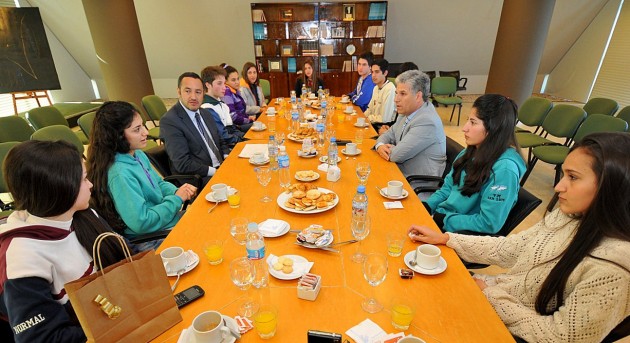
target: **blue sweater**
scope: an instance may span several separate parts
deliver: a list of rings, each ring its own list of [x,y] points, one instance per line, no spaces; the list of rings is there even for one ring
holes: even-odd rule
[[[375,86],[370,73],[362,80],[364,81],[359,80],[355,89],[355,90],[348,94],[352,101],[355,105],[360,107],[363,112],[365,112],[371,100],[373,92]],[[362,88],[358,91],[360,83]]]
[[[136,149],[135,154],[137,160],[129,154],[116,153],[114,162],[108,171],[108,188],[117,211],[127,227],[124,231],[125,235],[133,236],[157,231],[173,227],[179,219],[178,213],[183,203],[182,199],[175,194],[177,187],[170,183],[165,181],[153,170],[147,157],[142,151]]]
[[[443,230],[450,232],[455,232],[465,230],[489,234],[497,233],[502,227],[505,222],[510,211],[516,202],[520,188],[519,181],[526,169],[523,159],[515,149],[509,147],[493,165],[489,180],[484,184],[479,192],[467,197],[461,193],[461,187],[466,174],[462,170],[460,183],[454,184],[452,168],[447,176],[443,186],[426,201],[431,209],[433,214],[437,212],[445,215]],[[456,160],[462,156],[466,150],[464,150],[457,156]]]

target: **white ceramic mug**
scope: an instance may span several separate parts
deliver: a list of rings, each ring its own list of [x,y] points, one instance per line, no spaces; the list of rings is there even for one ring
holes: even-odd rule
[[[257,163],[262,163],[264,160],[265,162],[265,157],[264,153],[260,152],[257,152],[252,155],[252,160]]]
[[[347,143],[346,146],[345,150],[347,154],[351,154],[352,155],[357,153],[357,144],[355,143]]]
[[[218,183],[211,186],[212,192],[213,192],[213,196],[215,200],[223,200],[227,199],[227,185],[222,183]]]
[[[276,112],[276,111],[275,107],[270,107],[267,109],[267,113],[270,114],[275,114]]]
[[[416,264],[422,268],[427,269],[434,269],[438,266],[441,254],[441,250],[437,246],[429,244],[424,244],[417,247],[416,252]]]
[[[355,110],[354,109],[352,105],[348,105],[347,107],[346,105],[345,113],[351,113]]]
[[[183,248],[179,247],[169,247],[160,253],[165,269],[169,273],[176,273],[181,270],[185,269],[187,264],[185,253]]]
[[[342,102],[347,102],[349,101],[349,97],[347,95],[343,95],[341,99]]]
[[[398,340],[398,343],[426,343],[425,341],[421,339],[410,335],[411,336],[403,337],[402,339]]]
[[[258,121],[256,121],[253,123],[253,127],[258,130],[262,129],[262,127],[263,123]]]
[[[365,126],[366,121],[364,117],[359,117],[361,118],[357,118],[356,122],[357,126]]]
[[[192,330],[197,342],[222,342],[231,335],[230,330],[226,325],[221,313],[214,311],[206,311],[196,316],[192,324]]]
[[[404,184],[400,181],[392,180],[394,181],[389,181],[387,185],[387,195],[393,197],[398,197],[402,196],[403,185]]]

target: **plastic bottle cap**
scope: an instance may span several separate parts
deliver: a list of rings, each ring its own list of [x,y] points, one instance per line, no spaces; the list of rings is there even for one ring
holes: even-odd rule
[[[331,137],[330,141],[332,142],[336,142],[336,138],[335,137]]]
[[[271,140],[275,139],[275,136],[274,135],[270,135],[269,138]]]
[[[357,189],[358,193],[365,193],[365,186],[363,185],[359,185]]]
[[[248,232],[256,232],[258,229],[258,224],[254,222],[250,222],[249,224],[248,222]]]

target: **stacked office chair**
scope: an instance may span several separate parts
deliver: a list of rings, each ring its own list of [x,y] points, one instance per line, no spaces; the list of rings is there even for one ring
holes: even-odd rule
[[[440,78],[441,77],[453,77],[456,79],[457,89],[459,91],[464,91],[466,90],[466,86],[468,79],[465,77],[461,77],[459,69],[454,71],[439,71]],[[462,83],[463,80],[463,85]]]
[[[149,137],[154,140],[159,139],[159,123],[161,118],[167,111],[166,107],[164,103],[160,97],[156,95],[147,95],[141,99],[142,105],[154,126],[153,128],[149,129]],[[134,103],[134,107],[136,107]]]
[[[34,132],[34,130],[24,118],[17,116],[8,116],[6,117],[0,117],[0,143],[7,142],[23,142],[29,140],[31,136]]]
[[[595,114],[601,114],[608,115],[612,116],[619,108],[618,103],[614,100],[606,98],[591,98],[586,103],[583,108],[588,115]]]
[[[447,106],[453,105],[451,116],[449,121],[452,121],[455,109],[455,107],[459,106],[457,124],[459,127],[463,100],[460,96],[455,96],[457,89],[457,80],[453,77],[435,77],[431,83],[431,96],[434,102]]]
[[[541,127],[547,115],[553,106],[552,102],[548,99],[536,97],[530,97],[518,108],[518,120],[519,122],[531,127],[535,127],[534,134],[539,134],[539,130],[543,131]],[[516,127],[514,132],[531,132],[522,128]]]
[[[61,125],[65,126],[69,128],[68,122],[63,115],[58,109],[53,106],[44,106],[35,108],[34,108],[25,113],[25,116],[35,130],[38,130],[48,126],[57,125]],[[83,144],[88,144],[88,140],[86,135],[81,131],[73,132]]]

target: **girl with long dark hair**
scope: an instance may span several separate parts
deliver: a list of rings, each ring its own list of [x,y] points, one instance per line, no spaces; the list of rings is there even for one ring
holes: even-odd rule
[[[324,83],[322,79],[316,76],[314,66],[314,62],[311,60],[306,60],[303,65],[302,72],[302,76],[296,80],[295,89],[297,97],[300,97],[302,94],[302,87],[303,85],[312,92],[316,94],[321,86],[322,90],[324,87]]]
[[[258,115],[262,112],[262,108],[266,107],[266,101],[260,82],[256,66],[251,62],[246,62],[243,67],[241,74],[239,93],[246,103],[246,113]]]
[[[511,332],[529,342],[600,342],[616,327],[630,315],[630,260],[627,253],[630,249],[630,159],[626,156],[630,148],[630,133],[595,133],[587,136],[573,146],[562,167],[564,175],[555,188],[559,198],[559,207],[530,229],[505,237],[483,237],[449,233],[443,234],[424,227],[413,226],[408,230],[414,241],[446,245],[452,248],[465,260],[479,263],[494,264],[510,270],[499,275],[475,275],[476,282]]]
[[[486,94],[476,99],[463,130],[467,146],[456,158],[443,186],[426,200],[426,205],[431,211],[436,222],[444,231],[455,232],[463,230],[489,234],[498,232],[503,225],[510,211],[516,202],[520,188],[519,181],[527,168],[519,152],[519,148],[514,135],[514,129],[517,118],[517,108],[513,100],[498,94]]]

